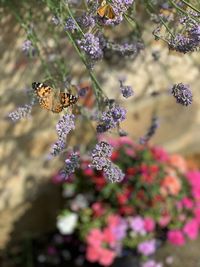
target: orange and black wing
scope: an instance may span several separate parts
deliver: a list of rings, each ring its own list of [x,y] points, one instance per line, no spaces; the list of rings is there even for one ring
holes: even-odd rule
[[[42,83],[33,83],[32,86],[33,90],[34,88],[35,93],[38,98],[39,103],[41,107],[45,109],[50,110],[52,109],[52,105],[53,89],[47,85]]]
[[[69,107],[70,106],[76,103],[78,99],[77,97],[68,93],[61,92],[60,95],[60,103],[62,104],[63,108]]]

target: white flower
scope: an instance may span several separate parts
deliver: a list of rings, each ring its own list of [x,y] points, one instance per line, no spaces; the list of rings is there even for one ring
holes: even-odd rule
[[[76,212],[77,211],[80,209],[83,209],[87,207],[88,206],[88,202],[85,196],[81,194],[78,194],[71,202],[70,206],[72,210]]]
[[[58,217],[57,223],[57,227],[61,234],[71,234],[73,233],[75,228],[77,224],[78,216],[76,213],[69,213],[63,216]]]

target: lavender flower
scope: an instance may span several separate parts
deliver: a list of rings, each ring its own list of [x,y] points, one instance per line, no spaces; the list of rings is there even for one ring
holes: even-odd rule
[[[105,25],[116,25],[120,23],[123,19],[123,15],[132,4],[133,4],[134,0],[112,0],[112,1],[111,5],[115,14],[115,18],[111,19],[105,18],[99,18],[99,22],[100,22]]]
[[[199,40],[194,39],[196,38],[191,38],[187,36],[181,34],[178,34],[174,37],[176,38],[172,38],[169,43],[169,48],[178,52],[186,54],[185,53],[196,51],[195,50],[199,45]]]
[[[27,40],[23,42],[22,46],[22,50],[26,56],[34,56],[36,54],[36,50],[31,41],[29,40]]]
[[[64,150],[66,142],[67,141],[63,138],[64,139],[60,138],[52,145],[52,149],[50,155],[55,157],[56,156],[59,154],[60,154],[60,152]]]
[[[139,244],[138,247],[138,252],[146,256],[148,256],[154,253],[155,253],[156,249],[156,243],[154,239],[152,240],[145,241]]]
[[[53,144],[51,153],[49,153],[53,156],[57,156],[64,148],[66,143],[66,138],[70,131],[75,128],[75,126],[74,122],[75,116],[72,114],[65,114],[58,122],[56,126],[56,130],[58,135],[58,139],[56,143],[54,144]]]
[[[64,28],[65,31],[69,31],[72,32],[77,29],[77,26],[75,20],[72,18],[68,18],[66,21]]]
[[[171,94],[176,98],[176,102],[185,106],[187,106],[191,104],[192,102],[192,93],[190,89],[189,85],[185,85],[181,83],[173,85],[172,89],[171,90]]]
[[[15,122],[23,118],[30,116],[32,109],[33,103],[29,104],[29,105],[27,104],[21,107],[19,107],[14,111],[9,113],[8,116],[13,122]]]
[[[91,167],[93,167],[97,169],[98,170],[103,170],[104,175],[106,179],[112,182],[119,182],[123,180],[124,176],[123,172],[113,163],[109,160],[109,158],[112,154],[112,147],[107,143],[103,141],[98,144],[95,147],[92,151],[92,163]]]
[[[53,16],[51,20],[53,24],[57,25],[56,26],[60,24],[60,20],[57,16]]]
[[[96,158],[97,157],[102,157],[106,158],[111,157],[113,149],[111,145],[104,141],[99,142],[101,143],[96,144],[95,148],[92,151],[92,157]]]
[[[125,175],[118,166],[110,161],[109,164],[106,165],[103,170],[104,171],[104,175],[106,179],[112,182],[121,182],[124,178]]]
[[[75,169],[79,167],[79,158],[80,158],[78,153],[77,152],[73,152],[68,159],[65,160],[66,165],[65,166],[64,170],[61,171],[62,177],[63,175],[64,180],[68,179],[75,171]]]
[[[81,17],[77,18],[77,22],[84,28],[88,28],[91,27],[91,28],[95,26],[95,21],[94,17],[90,14],[85,13],[85,15],[84,13]]]
[[[120,55],[125,56],[134,56],[138,54],[140,50],[141,50],[145,47],[144,46],[141,42],[125,43],[120,44],[108,42],[106,44],[106,48],[120,54]]]
[[[85,52],[87,56],[93,60],[98,60],[102,58],[103,54],[103,52],[100,46],[100,41],[98,37],[93,35],[94,34],[88,33],[80,40],[78,40],[78,43],[81,49]]]
[[[128,98],[134,94],[133,90],[131,86],[126,86],[124,85],[122,80],[118,81],[120,82],[120,89],[123,96],[123,97]]]
[[[121,122],[126,119],[126,110],[123,108],[117,105],[113,105],[108,111],[104,112],[103,113],[99,121],[100,123],[97,127],[97,132],[102,133],[100,132],[104,132],[112,128],[116,128],[119,124]]]
[[[74,122],[75,116],[72,114],[65,114],[58,122],[56,126],[56,130],[59,137],[64,137],[62,136],[66,137],[69,132],[73,129],[75,128],[75,126]]]
[[[200,24],[195,23],[190,21],[189,19],[184,17],[181,23],[187,27],[187,30],[185,34],[178,34],[173,38],[170,40],[169,45],[170,48],[182,53],[186,53],[195,51],[196,49],[200,48]]]
[[[190,36],[194,38],[196,41],[197,43],[198,41],[200,45],[200,23],[198,26],[197,24],[193,26],[189,31]]]
[[[148,130],[147,129],[147,133],[142,137],[141,137],[139,142],[141,143],[139,144],[146,144],[151,138],[155,133],[157,129],[159,126],[159,120],[157,116],[153,116],[152,119],[151,124]]]

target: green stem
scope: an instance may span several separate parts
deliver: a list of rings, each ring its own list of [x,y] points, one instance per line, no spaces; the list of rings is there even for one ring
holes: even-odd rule
[[[77,27],[79,31],[82,35],[83,37],[84,35],[84,33],[79,25],[73,15],[68,5],[69,4],[66,5],[67,11],[69,15],[73,20]]]
[[[200,13],[200,11],[195,7],[186,1],[184,0],[180,0],[192,9],[198,13]]]
[[[97,101],[100,106],[101,102],[101,101],[103,97],[103,94],[105,98],[105,95],[93,71],[89,70],[87,62],[84,55],[81,52],[72,34],[68,31],[66,31],[68,38],[72,44],[75,49],[81,60],[85,66],[93,83],[94,87],[95,94],[97,98]],[[84,35],[84,33],[74,17],[68,5],[68,4],[66,5],[67,11],[69,15],[74,21],[76,25],[78,30],[83,37]],[[62,18],[62,14],[59,15],[61,15],[60,17]]]
[[[162,23],[167,30],[171,35],[174,39],[175,37],[175,36],[172,32],[168,26],[162,18],[160,15],[159,18]],[[154,11],[154,9],[151,3],[148,3],[148,5],[150,8],[153,13]]]
[[[66,31],[68,37],[75,49],[79,56],[86,68],[94,85],[95,94],[97,98],[98,103],[100,104],[100,100],[102,99],[103,91],[97,79],[96,78],[95,74],[90,70],[89,71],[87,63],[85,59],[85,58],[79,49],[73,37],[70,32]]]
[[[37,44],[38,40],[39,41],[34,31],[33,30],[31,36],[30,34],[30,39],[32,42],[35,48],[37,49],[38,55],[47,75],[47,76],[51,78],[52,76],[49,70],[48,65],[45,61],[41,55],[40,50]],[[15,17],[21,26],[23,29],[24,27],[25,32],[28,32],[29,28],[16,11],[15,8],[11,7],[13,8],[11,9]]]
[[[168,1],[178,10],[186,16],[188,17],[188,16],[192,19],[198,22],[199,24],[199,20],[195,17],[191,15],[181,8],[175,3],[171,0]]]
[[[175,37],[175,35],[173,34],[168,26],[164,21],[160,15],[159,18],[167,30],[171,35],[174,39]]]

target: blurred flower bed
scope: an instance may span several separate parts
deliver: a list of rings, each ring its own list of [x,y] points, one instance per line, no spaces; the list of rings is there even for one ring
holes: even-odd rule
[[[107,140],[114,148],[110,159],[120,167],[125,175],[123,181],[116,183],[111,183],[106,180],[103,172],[91,168],[91,162],[86,158],[81,160],[79,168],[66,180],[60,172],[52,176],[52,182],[57,186],[62,186],[62,194],[64,202],[64,206],[57,218],[57,230],[34,239],[30,238],[11,247],[7,252],[10,264],[5,266],[14,267],[30,265],[36,267],[69,266],[73,267],[82,266],[147,267],[173,266],[173,255],[162,258],[162,262],[158,262],[155,256],[157,251],[167,243],[173,246],[183,246],[190,240],[195,240],[199,236],[200,222],[200,171],[178,154],[169,155],[162,147],[138,145],[126,136],[120,138]]]
[[[157,249],[166,241],[176,246],[182,246],[190,239],[194,240],[198,237],[200,224],[200,172],[197,170],[189,170],[186,161],[179,155],[170,155],[163,149],[159,147],[146,147],[136,144],[126,136],[121,138],[108,140],[115,148],[111,156],[111,160],[117,164],[122,169],[125,174],[124,180],[120,183],[107,183],[101,171],[97,171],[89,168],[90,162],[86,159],[82,159],[79,170],[72,176],[67,181],[63,182],[63,176],[59,173],[52,178],[54,183],[63,183],[63,195],[66,199],[64,208],[58,217],[57,226],[64,239],[70,239],[70,248],[74,242],[81,252],[79,256],[83,262],[98,263],[103,266],[109,266],[115,262],[117,258],[122,257],[132,256],[139,260],[138,266],[147,267],[160,267],[163,263],[157,263],[154,259],[154,255]]]

